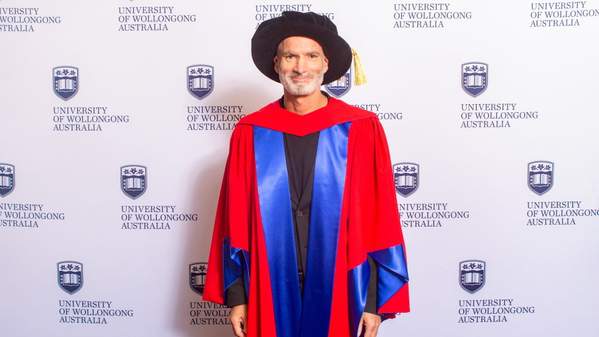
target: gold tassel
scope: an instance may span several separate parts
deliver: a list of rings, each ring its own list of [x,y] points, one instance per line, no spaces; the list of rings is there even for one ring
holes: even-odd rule
[[[355,85],[361,85],[367,83],[366,75],[365,74],[364,69],[361,63],[360,58],[356,50],[352,48],[352,52],[354,67],[354,81]]]

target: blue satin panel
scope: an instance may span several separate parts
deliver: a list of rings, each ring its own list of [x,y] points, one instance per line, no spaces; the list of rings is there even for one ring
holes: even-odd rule
[[[249,294],[249,281],[250,261],[248,252],[242,249],[233,247],[230,244],[230,239],[226,237],[223,244],[223,260],[224,282],[225,295],[227,289],[239,278],[243,276],[243,280],[246,294]]]
[[[392,247],[369,253],[369,254],[377,263],[378,280],[377,293],[377,310],[387,302],[404,284],[408,282],[408,274],[406,261],[402,245],[397,245]]]
[[[331,310],[334,276],[337,252],[338,237],[346,170],[347,152],[347,146],[350,122],[345,122],[320,131],[315,162],[313,192],[311,204],[306,271],[304,287],[301,332],[300,337],[328,337]]]
[[[367,258],[363,263],[350,270],[348,274],[349,309],[350,327],[351,336],[356,336],[360,320],[366,304],[369,280],[370,276],[370,265]]]
[[[260,208],[265,236],[270,272],[277,337],[327,337],[330,319],[339,225],[345,179],[347,152],[347,143],[350,123],[347,122],[320,131],[316,155],[308,241],[308,247],[303,297],[300,293],[294,227],[284,146],[283,133],[259,127],[254,127],[254,141]]]
[[[378,277],[377,292],[377,312],[408,280],[407,267],[402,245],[397,245],[392,247],[369,253],[370,256],[376,261]],[[367,259],[362,263],[349,271],[349,297],[351,330],[352,336],[356,335],[360,320],[365,308],[370,274],[370,266]]]
[[[281,132],[254,126],[254,145],[260,210],[266,245],[272,291],[272,295],[277,336],[282,337],[298,337],[301,314],[301,302],[293,222],[283,136]]]

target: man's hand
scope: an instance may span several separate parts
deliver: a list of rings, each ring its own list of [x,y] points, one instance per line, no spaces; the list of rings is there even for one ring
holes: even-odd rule
[[[245,337],[247,332],[246,330],[247,320],[247,304],[241,304],[231,308],[229,316],[229,320],[232,326],[233,332],[236,337]]]
[[[375,314],[364,312],[361,318],[358,330],[359,336],[368,337],[377,337],[378,329],[381,323],[381,317]]]

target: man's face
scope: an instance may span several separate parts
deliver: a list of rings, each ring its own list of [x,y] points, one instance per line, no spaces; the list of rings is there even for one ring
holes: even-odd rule
[[[322,84],[324,75],[328,69],[328,60],[325,56],[322,48],[319,43],[309,38],[297,36],[285,38],[278,46],[277,54],[274,59],[274,69],[278,73],[280,81],[287,93],[297,96],[307,96],[312,94],[319,89]]]

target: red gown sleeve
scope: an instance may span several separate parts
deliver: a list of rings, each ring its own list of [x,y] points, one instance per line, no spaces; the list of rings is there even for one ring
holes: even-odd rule
[[[349,195],[348,234],[348,265],[350,269],[364,262],[367,256],[371,256],[377,264],[378,278],[378,297],[377,312],[387,318],[394,317],[396,313],[409,312],[408,278],[405,245],[401,227],[388,144],[384,130],[378,119],[374,117],[357,121],[352,124],[348,157],[350,171],[348,175],[351,191]]]
[[[253,146],[252,127],[248,125],[238,125],[234,130],[231,136],[228,156],[222,181],[217,207],[213,230],[208,265],[208,271],[203,296],[203,300],[224,304],[227,281],[232,285],[231,278],[237,272],[242,275],[241,271],[236,269],[235,263],[242,259],[241,251],[249,251],[249,222],[252,204],[253,154]]]

